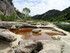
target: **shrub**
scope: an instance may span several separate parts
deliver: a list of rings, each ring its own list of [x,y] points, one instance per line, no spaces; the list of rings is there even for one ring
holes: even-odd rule
[[[4,20],[5,18],[5,16],[1,14],[0,15],[0,20]]]
[[[18,28],[22,27],[19,25],[14,26],[17,28]]]
[[[16,19],[16,18],[15,14],[14,14],[7,16],[0,14],[0,20],[5,21],[15,21]]]

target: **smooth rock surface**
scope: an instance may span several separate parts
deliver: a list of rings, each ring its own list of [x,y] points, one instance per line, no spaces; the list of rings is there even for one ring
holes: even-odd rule
[[[10,31],[6,29],[0,29],[0,40],[7,41],[8,42],[12,42],[16,40],[16,37],[14,36],[17,36],[13,33],[9,33]],[[7,31],[7,32],[6,33],[6,31]]]

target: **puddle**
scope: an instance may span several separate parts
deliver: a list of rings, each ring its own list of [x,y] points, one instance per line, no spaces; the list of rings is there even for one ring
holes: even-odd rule
[[[39,33],[32,33],[32,29],[21,29],[19,30],[11,30],[13,33],[22,35],[22,38],[26,40],[30,40],[28,39],[35,40],[53,40],[51,37],[51,36],[56,35],[64,35],[60,33],[61,34],[55,33],[50,33],[46,32],[45,34],[45,32]]]
[[[51,32],[46,32],[46,34],[50,35],[48,36],[53,36],[60,35],[64,36],[64,34],[63,33],[59,33]]]

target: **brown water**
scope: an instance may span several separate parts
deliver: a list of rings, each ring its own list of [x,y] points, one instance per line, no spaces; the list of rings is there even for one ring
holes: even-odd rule
[[[59,35],[61,34],[51,33],[47,33],[49,32],[43,33],[45,32],[41,33],[32,33],[32,29],[21,29],[19,30],[11,30],[13,33],[22,35],[22,38],[26,40],[30,40],[28,39],[35,40],[54,40],[50,37],[54,35]],[[62,33],[61,35],[63,35]]]

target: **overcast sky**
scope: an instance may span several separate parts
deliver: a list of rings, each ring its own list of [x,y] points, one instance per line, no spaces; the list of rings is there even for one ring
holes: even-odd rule
[[[18,10],[22,12],[22,9],[26,7],[30,9],[31,11],[30,15],[32,15],[32,16],[37,14],[41,14],[44,13],[49,10],[54,9],[62,10],[70,6],[70,0],[13,0],[14,5]]]

